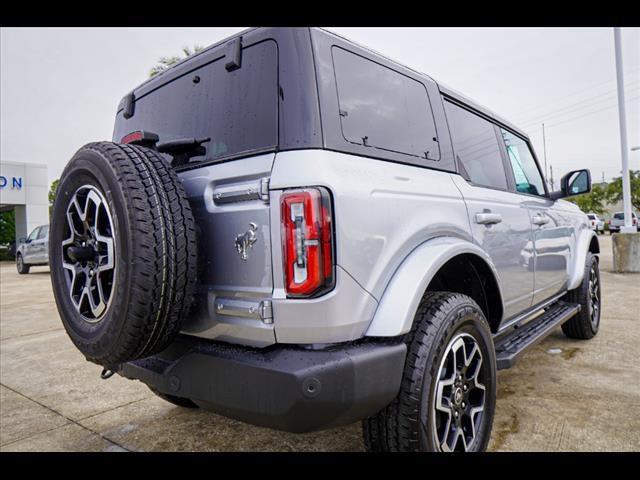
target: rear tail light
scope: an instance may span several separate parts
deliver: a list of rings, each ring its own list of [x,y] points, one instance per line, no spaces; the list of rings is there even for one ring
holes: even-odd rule
[[[281,215],[285,284],[287,297],[309,297],[321,295],[334,287],[334,255],[331,199],[328,191],[320,187],[286,191],[281,198]]]

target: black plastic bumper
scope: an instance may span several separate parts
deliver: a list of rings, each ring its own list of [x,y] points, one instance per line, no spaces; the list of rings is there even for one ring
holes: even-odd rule
[[[402,343],[395,343],[367,341],[325,350],[310,350],[294,347],[275,347],[259,350],[211,342],[186,336],[179,336],[168,349],[155,356],[121,365],[119,373],[128,378],[137,379],[165,393],[191,399],[201,407],[226,416],[254,424],[294,432],[306,432],[347,424],[372,415],[392,401],[399,390],[407,347]]]

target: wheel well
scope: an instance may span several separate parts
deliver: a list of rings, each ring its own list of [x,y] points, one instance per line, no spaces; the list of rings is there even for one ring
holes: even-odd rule
[[[460,293],[468,296],[476,301],[485,315],[493,332],[497,331],[503,312],[500,291],[496,280],[491,269],[484,260],[473,254],[461,254],[451,259],[444,265],[440,269],[430,282],[427,291],[446,291]]]
[[[594,254],[599,254],[600,252],[599,242],[596,236],[594,235],[593,235],[590,242],[589,248],[589,252],[593,253]]]

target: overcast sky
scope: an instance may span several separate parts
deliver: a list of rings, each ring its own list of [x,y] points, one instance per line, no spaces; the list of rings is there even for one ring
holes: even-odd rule
[[[556,182],[563,173],[574,168],[590,167],[594,180],[620,175],[620,154],[612,28],[333,28],[329,29],[422,72],[477,101],[519,126],[530,135],[539,157],[543,162],[542,121],[546,126],[547,161],[553,166]],[[243,29],[239,28],[1,28],[1,120],[0,160],[45,163],[49,166],[49,180],[58,178],[64,165],[79,147],[91,141],[111,139],[116,107],[122,96],[147,78],[149,70],[159,57],[179,54],[182,46],[209,45]],[[629,146],[640,145],[640,28],[626,28],[622,31]],[[640,151],[630,153],[631,168],[640,169]]]

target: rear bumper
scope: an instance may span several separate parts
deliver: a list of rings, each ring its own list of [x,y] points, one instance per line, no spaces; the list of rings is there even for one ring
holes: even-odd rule
[[[217,343],[181,335],[168,349],[155,356],[121,365],[118,373],[127,378],[140,380],[164,393],[191,399],[201,407],[229,417],[257,425],[293,432],[304,432],[344,425],[374,414],[393,400],[399,390],[407,347],[402,343],[364,341],[325,350],[309,350],[296,347],[272,347],[262,350]]]

